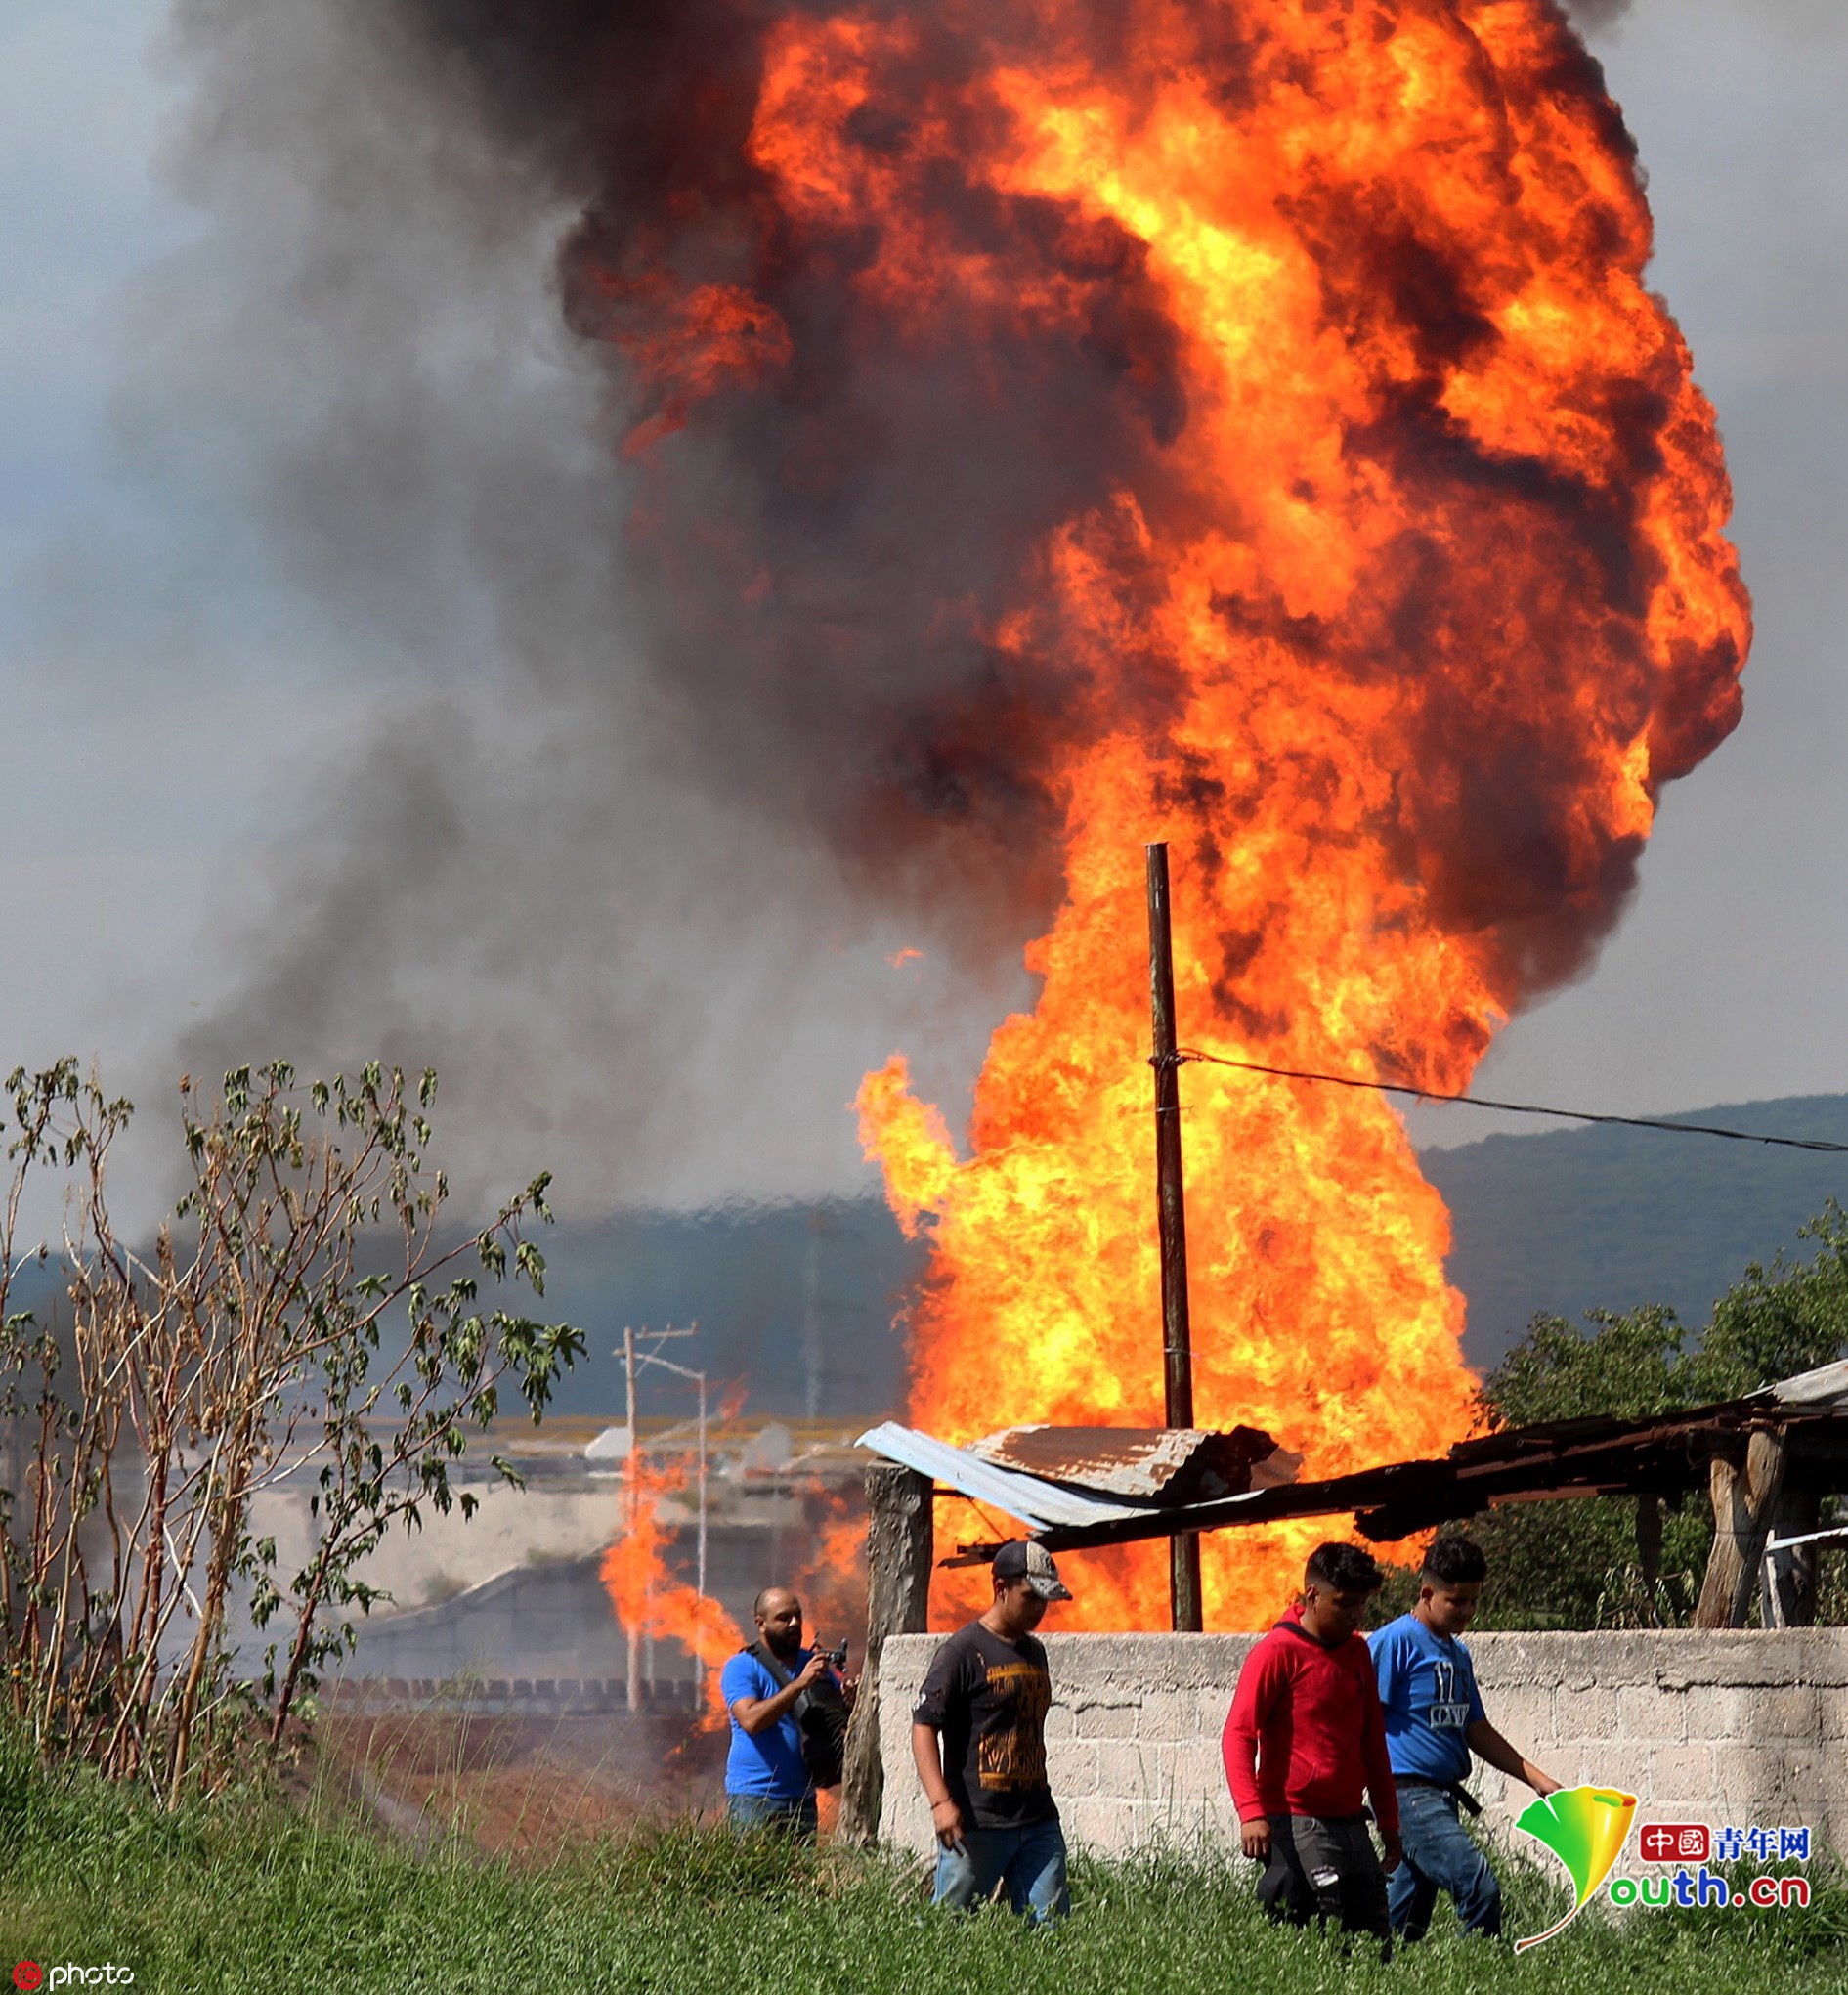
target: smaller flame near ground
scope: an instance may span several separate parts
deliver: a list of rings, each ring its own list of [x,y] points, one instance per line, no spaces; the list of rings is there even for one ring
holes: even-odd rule
[[[706,1705],[701,1726],[714,1729],[726,1720],[719,1679],[724,1661],[743,1644],[735,1620],[718,1601],[701,1593],[670,1567],[666,1556],[677,1535],[660,1516],[663,1499],[685,1492],[692,1477],[691,1463],[680,1460],[645,1461],[632,1454],[624,1466],[624,1515],[630,1526],[604,1553],[600,1576],[622,1628],[646,1637],[675,1642],[695,1656],[705,1677]]]
[[[835,1647],[843,1637],[850,1642],[849,1674],[859,1668],[867,1614],[866,1519],[862,1509],[842,1491],[823,1493],[826,1516],[819,1528],[813,1552],[791,1575],[788,1583],[804,1607],[805,1641]]]

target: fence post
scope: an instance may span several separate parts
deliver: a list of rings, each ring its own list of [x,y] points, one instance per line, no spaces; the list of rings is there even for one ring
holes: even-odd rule
[[[878,1461],[867,1468],[865,1482],[868,1503],[868,1624],[860,1685],[847,1735],[838,1837],[847,1843],[866,1845],[877,1842],[882,1805],[884,1773],[880,1753],[880,1659],[885,1636],[926,1630],[928,1584],[933,1542],[932,1485],[928,1477],[898,1464]]]

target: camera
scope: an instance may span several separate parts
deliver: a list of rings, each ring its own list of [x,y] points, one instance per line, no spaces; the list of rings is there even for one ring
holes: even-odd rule
[[[839,1673],[845,1670],[847,1659],[848,1643],[844,1637],[838,1645],[821,1651],[833,1670]]]

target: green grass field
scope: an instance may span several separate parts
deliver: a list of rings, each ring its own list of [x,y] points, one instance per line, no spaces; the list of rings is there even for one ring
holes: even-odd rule
[[[1164,1995],[1306,1995],[1323,1989],[1597,1991],[1597,1995],[1848,1989],[1848,1888],[1829,1884],[1806,1913],[1633,1913],[1621,1922],[1586,1917],[1526,1957],[1440,1933],[1385,1967],[1319,1935],[1269,1929],[1254,1903],[1248,1870],[1199,1853],[1076,1867],[1074,1918],[1057,1932],[1030,1933],[1000,1912],[954,1920],[928,1912],[922,1867],[840,1852],[805,1853],[683,1827],[573,1846],[544,1861],[510,1865],[458,1841],[421,1855],[293,1802],[250,1797],[168,1817],[84,1778],[47,1777],[0,1739],[0,1989],[16,1961],[124,1966],[151,1995],[279,1995],[301,1988],[354,1995],[553,1989],[730,1995],[886,1990],[924,1995],[1110,1995],[1119,1990]],[[1507,1877],[1511,1931],[1538,1930],[1565,1901],[1537,1869]]]

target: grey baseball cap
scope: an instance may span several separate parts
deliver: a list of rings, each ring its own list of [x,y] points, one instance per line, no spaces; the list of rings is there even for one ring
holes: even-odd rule
[[[1043,1545],[1036,1541],[1016,1540],[1004,1542],[997,1550],[993,1564],[995,1578],[1009,1581],[1027,1580],[1036,1593],[1048,1600],[1070,1600],[1073,1596],[1060,1580],[1053,1558]]]

